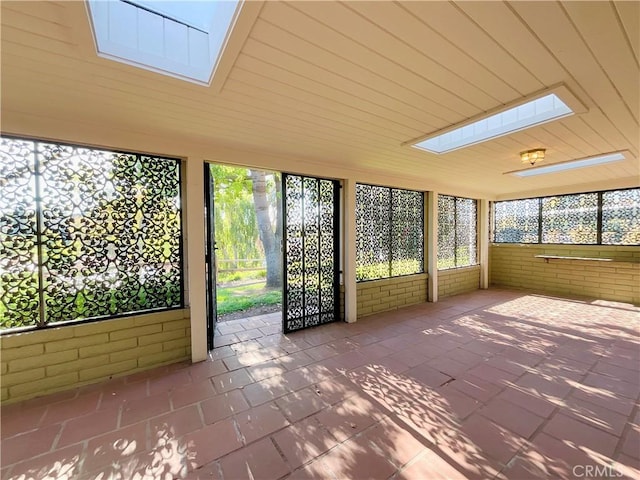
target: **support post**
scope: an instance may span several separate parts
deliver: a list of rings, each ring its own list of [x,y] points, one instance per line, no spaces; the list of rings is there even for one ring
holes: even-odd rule
[[[344,215],[344,260],[343,281],[344,285],[345,321],[349,323],[357,322],[357,293],[356,270],[356,181],[351,179],[347,179],[343,181]]]
[[[427,257],[428,289],[428,300],[434,302],[438,302],[438,270],[437,266],[438,250],[438,211],[437,207],[438,203],[438,192],[430,191],[427,195],[427,199],[425,208],[426,214],[426,247]]]
[[[490,215],[489,201],[485,199],[478,200],[479,205],[478,214],[478,259],[480,266],[480,289],[489,289],[489,230],[490,222],[489,213]]]
[[[186,262],[187,291],[185,295],[190,309],[191,337],[191,348],[192,362],[198,362],[206,359],[208,355],[207,338],[206,290],[207,286],[205,266],[205,230],[204,177],[203,158],[189,157],[186,162],[186,181],[184,190],[185,204]]]

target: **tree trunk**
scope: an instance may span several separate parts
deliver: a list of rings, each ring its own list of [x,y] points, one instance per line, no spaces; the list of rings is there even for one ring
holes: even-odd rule
[[[266,287],[278,287],[282,285],[282,258],[280,250],[280,240],[282,234],[282,230],[280,218],[276,220],[276,231],[274,231],[269,213],[269,203],[267,192],[266,176],[265,172],[250,170],[252,182],[252,189],[254,204],[258,226],[259,236],[264,248],[266,259],[267,274],[266,281]],[[277,216],[281,216],[279,202],[278,200]],[[280,238],[277,238],[276,233],[279,229],[280,233]],[[277,187],[280,179],[276,179]]]

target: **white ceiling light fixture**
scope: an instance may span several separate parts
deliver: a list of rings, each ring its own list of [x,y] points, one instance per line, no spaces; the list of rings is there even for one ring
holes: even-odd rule
[[[437,154],[442,154],[473,145],[559,119],[578,113],[583,113],[587,111],[586,107],[562,84],[554,87],[547,89],[449,127],[402,144]]]
[[[88,12],[99,56],[196,83],[208,86],[242,4],[242,0],[208,1],[112,0],[87,0]]]
[[[576,169],[601,165],[619,161],[625,160],[627,151],[618,151],[585,158],[577,159],[546,166],[530,168],[523,170],[513,171],[504,173],[520,177],[527,177],[561,172]]]

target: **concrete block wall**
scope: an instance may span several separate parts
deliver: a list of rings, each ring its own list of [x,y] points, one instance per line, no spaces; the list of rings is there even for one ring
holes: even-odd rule
[[[579,295],[640,305],[640,246],[607,246],[492,244],[490,248],[490,281],[492,285],[522,288],[559,294]],[[548,255],[590,258],[608,258],[614,261],[595,261],[554,259],[547,261],[541,258],[535,258],[535,255]]]
[[[135,316],[5,335],[0,337],[1,363],[0,385],[3,403],[10,403],[34,397],[148,369],[156,366],[190,359],[191,351],[189,309],[179,309],[158,313],[152,313]]]
[[[438,270],[438,297],[443,298],[468,292],[478,290],[480,286],[480,265],[443,270]]]
[[[406,306],[419,303],[423,303],[427,301],[427,284],[428,274],[419,274],[372,281],[361,282],[357,284],[357,312],[358,318],[385,311],[394,310]]]

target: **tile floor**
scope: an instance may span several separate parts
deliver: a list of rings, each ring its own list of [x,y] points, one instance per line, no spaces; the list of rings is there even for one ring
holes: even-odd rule
[[[279,333],[277,315],[221,323],[211,360],[194,365],[175,365],[2,408],[2,479],[244,479],[437,479],[640,478],[640,370],[639,309],[627,305],[556,298],[503,290],[488,290],[365,318],[354,324],[336,323],[284,336]]]

